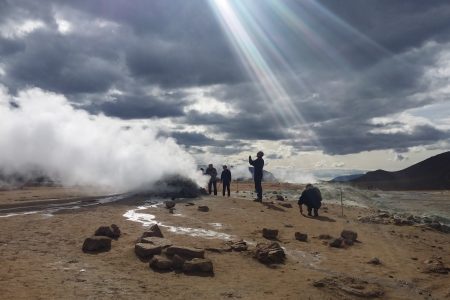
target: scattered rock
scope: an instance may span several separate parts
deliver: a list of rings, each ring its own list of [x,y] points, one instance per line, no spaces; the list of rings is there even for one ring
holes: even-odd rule
[[[176,254],[172,257],[173,268],[176,269],[182,269],[185,261],[186,261],[185,259],[180,256]]]
[[[171,200],[168,200],[164,202],[166,208],[169,209],[174,208],[176,204],[175,201]]]
[[[263,237],[267,239],[276,239],[278,235],[278,231],[277,229],[273,229],[263,228],[262,233]]]
[[[368,261],[369,264],[378,265],[382,264],[381,263],[380,259],[376,257],[375,257]]]
[[[137,243],[135,246],[135,254],[141,258],[145,259],[157,254],[161,254],[162,248],[162,247],[158,245],[154,245],[149,243]]]
[[[284,251],[277,242],[273,242],[271,243],[260,243],[256,245],[256,248],[254,253],[254,257],[264,264],[279,264],[284,262],[285,258],[285,253]]]
[[[351,240],[349,241],[355,242],[357,239],[357,233],[355,231],[347,230],[343,230],[341,233],[341,237],[346,240]]]
[[[163,237],[163,235],[158,225],[156,224],[155,224],[151,226],[150,229],[142,234],[142,238],[147,237]]]
[[[280,203],[280,205],[286,208],[292,208],[293,207],[292,204],[288,203]]]
[[[338,238],[336,239],[335,239],[331,242],[329,244],[330,247],[341,248],[344,246],[344,239],[342,238]]]
[[[238,241],[232,242],[232,244],[230,244],[231,249],[238,252],[245,251],[248,249],[248,246],[246,242],[242,240]]]
[[[186,206],[194,206],[195,204],[191,202],[189,202],[184,205]]]
[[[320,280],[313,282],[313,286],[318,288],[322,288],[326,289],[332,294],[333,298],[343,298],[347,299],[349,295],[354,296],[365,298],[371,298],[380,297],[384,295],[384,291],[378,283],[370,283],[366,281],[357,278],[340,276],[335,276],[331,277],[326,277]]]
[[[424,262],[425,266],[423,268],[423,273],[432,273],[443,274],[447,274],[450,272],[450,268],[446,267],[442,261],[440,257],[434,257]]]
[[[102,252],[109,251],[111,248],[111,241],[112,239],[106,236],[91,236],[93,237],[86,238],[83,244],[82,249],[83,252]]]
[[[155,237],[146,237],[140,239],[140,243],[146,243],[158,246],[161,246],[161,248],[166,248],[172,245],[171,241],[167,239],[163,238]]]
[[[157,255],[156,255],[150,260],[149,265],[150,267],[157,270],[164,271],[168,271],[172,269],[173,267],[173,262],[169,259],[163,256]]]
[[[304,233],[296,232],[295,233],[295,239],[301,241],[306,242],[307,240],[308,235]]]
[[[333,237],[327,234],[320,234],[318,238],[324,240],[332,239]]]
[[[207,206],[198,206],[198,211],[204,212],[208,212],[209,211],[209,207]]]
[[[171,246],[166,249],[166,254],[169,255],[174,255],[176,254],[182,257],[195,258],[204,258],[205,252],[205,250],[186,247],[175,246]]]
[[[278,194],[276,197],[276,200],[280,201],[284,201],[285,200],[283,196]]]
[[[295,227],[291,224],[284,224],[284,227],[288,228],[292,228]]]
[[[110,225],[112,226],[101,226],[96,230],[94,235],[97,236],[105,236],[109,237],[113,239],[117,239],[120,237],[121,233],[121,232],[118,226],[114,224]]]
[[[203,273],[213,273],[213,265],[211,260],[202,258],[193,258],[195,259],[185,261],[183,265],[183,272],[194,273],[198,272]]]

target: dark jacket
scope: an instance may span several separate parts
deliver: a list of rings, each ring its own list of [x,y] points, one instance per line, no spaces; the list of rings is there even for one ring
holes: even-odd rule
[[[253,160],[249,156],[249,164],[253,166],[254,168],[254,178],[261,178],[262,180],[263,175],[263,171],[264,161],[262,158],[258,157],[257,159]]]
[[[299,205],[303,204],[311,208],[315,208],[317,209],[321,207],[321,205],[322,197],[319,189],[315,187],[311,187],[304,190],[301,195],[298,202]]]
[[[221,179],[222,181],[227,183],[231,182],[231,173],[229,169],[226,169],[222,171],[221,175]]]
[[[214,168],[212,168],[208,167],[205,172],[205,174],[210,176],[211,177],[210,180],[212,181],[216,181],[217,177],[217,170]]]

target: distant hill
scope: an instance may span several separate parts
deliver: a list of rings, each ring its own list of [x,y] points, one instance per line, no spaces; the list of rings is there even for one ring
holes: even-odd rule
[[[376,188],[384,190],[439,190],[450,189],[450,151],[446,152],[429,158],[400,171],[392,172],[381,170],[372,171],[350,181],[348,182],[363,188]]]
[[[345,175],[336,177],[329,181],[332,182],[347,182],[355,179],[360,177],[364,175],[365,174],[353,174],[349,175]]]

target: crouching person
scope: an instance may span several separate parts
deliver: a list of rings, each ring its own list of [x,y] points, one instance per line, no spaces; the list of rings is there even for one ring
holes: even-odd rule
[[[312,211],[314,211],[314,216],[317,217],[319,216],[318,211],[321,206],[322,197],[319,189],[311,184],[307,184],[299,199],[298,203],[301,215],[302,213],[303,215],[303,210],[302,205],[306,205],[308,212],[308,216],[312,216]]]

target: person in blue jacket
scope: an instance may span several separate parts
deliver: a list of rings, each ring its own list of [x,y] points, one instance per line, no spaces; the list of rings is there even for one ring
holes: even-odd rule
[[[262,202],[262,186],[263,172],[264,162],[263,158],[264,154],[261,150],[257,154],[257,159],[253,160],[252,159],[250,155],[249,158],[249,164],[253,166],[254,168],[253,174],[255,186],[255,189],[257,193],[257,198],[253,201],[258,202]]]
[[[314,209],[314,216],[318,218],[318,211],[321,206],[322,197],[319,189],[311,184],[307,184],[299,199],[298,203],[301,215],[302,213],[303,215],[303,210],[302,206],[303,204],[307,206],[308,214],[308,216],[312,216],[312,212]]]

